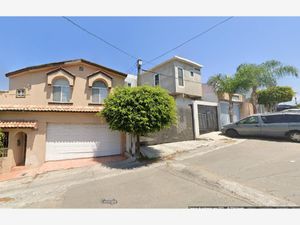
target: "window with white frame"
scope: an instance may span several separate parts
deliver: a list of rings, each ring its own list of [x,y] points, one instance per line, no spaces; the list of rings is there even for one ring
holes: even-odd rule
[[[19,98],[25,98],[25,88],[20,88],[22,89],[17,89],[16,92],[16,97]]]
[[[92,103],[99,104],[100,104],[104,103],[104,99],[107,97],[108,93],[108,89],[105,83],[101,81],[96,81],[93,83],[92,90]]]
[[[64,79],[58,79],[53,82],[53,102],[64,103],[68,103],[70,99],[70,86],[68,80]]]
[[[178,85],[180,86],[184,86],[184,82],[183,69],[179,67],[178,68]]]
[[[194,77],[194,73],[195,72],[191,71],[190,72],[191,77]]]
[[[239,101],[240,99],[239,95],[233,95],[232,97],[232,101]]]
[[[154,86],[159,86],[160,84],[160,75],[159,74],[155,74],[154,77]]]

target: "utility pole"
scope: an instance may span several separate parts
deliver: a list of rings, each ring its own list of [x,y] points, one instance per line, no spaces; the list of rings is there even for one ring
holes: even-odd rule
[[[141,72],[142,61],[143,60],[139,59],[137,61],[137,86],[140,86],[141,84],[141,80],[140,76]]]
[[[140,158],[141,154],[140,156],[140,135],[137,134],[133,136],[136,138],[134,138],[135,142],[135,156],[136,158]],[[137,61],[137,86],[141,86],[141,80],[140,76],[141,72],[142,61],[143,60],[139,59]]]

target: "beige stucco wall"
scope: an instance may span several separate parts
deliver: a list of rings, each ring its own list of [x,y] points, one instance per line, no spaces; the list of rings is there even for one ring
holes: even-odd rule
[[[244,96],[241,94],[234,94],[234,97],[238,98],[237,99],[236,101],[235,99],[232,101],[240,102],[244,102],[245,100]],[[227,100],[229,100],[229,96],[228,93],[225,93],[219,96],[220,101],[221,100],[229,101]]]
[[[94,113],[77,113],[55,112],[0,112],[0,118],[4,120],[33,120],[38,121],[38,129],[2,129],[9,132],[9,145],[8,156],[2,166],[4,171],[9,171],[11,167],[15,166],[22,156],[14,154],[19,150],[16,143],[17,143],[18,136],[16,136],[19,132],[23,132],[27,134],[27,145],[26,158],[25,165],[30,166],[37,166],[42,164],[45,160],[46,138],[46,133],[47,123],[59,123],[82,124],[106,124],[105,120],[100,118]],[[126,141],[124,133],[120,133],[121,145],[121,149],[124,153],[126,146]]]
[[[243,102],[240,107],[241,119],[251,115],[254,113],[253,107],[251,103],[247,102]]]
[[[46,68],[32,72],[26,72],[9,77],[9,91],[5,93],[0,93],[0,104],[35,105],[48,105],[49,102],[52,102],[52,86],[47,84],[47,73],[58,68],[56,67],[48,67]],[[77,65],[67,66],[68,65],[61,67],[75,75],[74,85],[71,88],[71,97],[70,102],[75,106],[87,106],[91,101],[91,89],[88,85],[88,81],[87,77],[91,74],[100,71],[98,67],[93,66],[82,63],[78,63]],[[112,77],[112,87],[123,86],[125,77],[113,73],[108,71],[104,71]],[[20,88],[26,88],[26,98],[16,98],[16,89]],[[84,67],[84,71],[79,71],[80,66]]]

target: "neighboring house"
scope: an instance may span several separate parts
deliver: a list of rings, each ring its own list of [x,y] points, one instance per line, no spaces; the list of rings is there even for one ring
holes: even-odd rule
[[[137,85],[137,76],[132,74],[128,74],[125,80],[125,86],[130,87],[136,87]]]
[[[110,130],[104,119],[99,117],[95,114],[103,109],[103,100],[114,87],[124,85],[127,74],[85,60],[79,59],[29,67],[5,74],[9,80],[9,90],[0,94],[0,128],[4,131],[6,138],[6,150],[2,159],[2,172],[9,171],[12,167],[24,165],[29,166],[38,166],[46,161],[115,155],[123,154],[126,146],[126,134]]]
[[[203,91],[201,81],[201,71],[202,65],[182,57],[174,56],[174,57],[148,70],[141,74],[141,85],[160,86],[166,89],[172,97],[173,96],[176,102],[178,119],[177,124],[168,129],[165,129],[155,134],[148,135],[148,136],[141,139],[144,143],[152,144],[177,141],[192,140],[196,138],[201,133],[218,130],[218,122],[217,109],[218,103],[212,102],[202,101]]]
[[[141,85],[160,86],[168,90],[169,94],[173,96],[176,102],[178,119],[177,124],[168,129],[165,129],[157,133],[146,136],[141,139],[145,144],[154,144],[168,142],[190,140],[198,138],[200,134],[218,130],[224,125],[229,123],[228,104],[228,95],[221,96],[217,96],[211,86],[201,83],[201,70],[203,66],[195,62],[175,55],[174,57],[148,70],[141,74]],[[239,94],[235,94],[233,98],[234,104],[234,122],[253,113],[251,104],[247,102],[243,96]]]
[[[228,103],[229,98],[228,94],[225,94],[221,96],[217,96],[217,95],[214,91],[213,87],[208,85],[209,84],[204,84],[202,85],[203,91],[203,100],[208,101],[214,102],[218,103],[219,129],[220,128],[225,125],[230,123],[229,112],[229,101]],[[233,104],[233,122],[235,122],[243,118],[252,114],[253,114],[253,108],[251,104],[246,100],[245,96],[244,96],[240,94],[234,94],[232,98]]]

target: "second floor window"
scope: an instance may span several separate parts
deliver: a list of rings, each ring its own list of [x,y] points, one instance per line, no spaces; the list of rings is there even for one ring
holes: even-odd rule
[[[178,68],[178,85],[180,86],[184,86],[184,83],[183,70],[182,68]]]
[[[19,98],[25,98],[25,89],[23,88],[21,89],[17,89],[16,92],[16,97]]]
[[[64,79],[58,79],[53,82],[53,101],[56,102],[65,103],[69,102],[70,98],[70,86],[68,80]]]
[[[154,77],[154,86],[159,86],[160,84],[160,79],[159,74],[155,74]]]
[[[92,103],[99,104],[100,104],[104,103],[104,99],[107,97],[108,93],[108,89],[106,85],[106,84],[101,81],[96,81],[93,83],[92,90]]]

